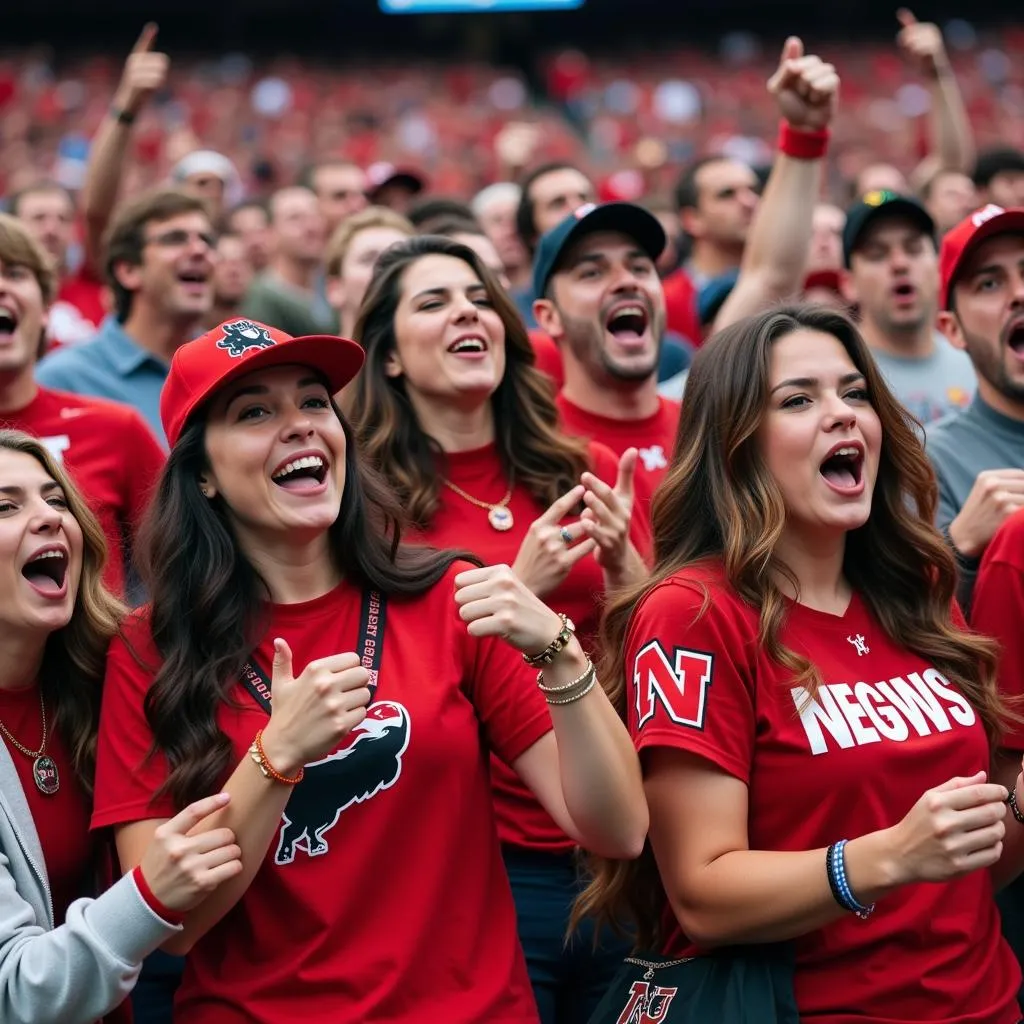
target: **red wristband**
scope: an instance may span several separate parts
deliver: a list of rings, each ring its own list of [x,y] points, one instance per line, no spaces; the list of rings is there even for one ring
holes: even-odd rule
[[[145,903],[155,914],[171,925],[179,925],[183,923],[186,915],[181,912],[170,909],[158,899],[152,891],[141,870],[141,866],[137,866],[132,873],[133,879]]]
[[[794,128],[787,120],[781,120],[777,146],[780,152],[794,159],[809,160],[815,160],[823,158],[826,154],[830,137],[830,132],[828,128],[816,130],[806,130]]]

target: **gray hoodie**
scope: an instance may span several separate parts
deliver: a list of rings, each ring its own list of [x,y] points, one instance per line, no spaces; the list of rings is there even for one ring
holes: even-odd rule
[[[50,891],[41,846],[17,772],[5,743],[0,739],[0,1020],[5,1024],[91,1024],[121,1003],[135,985],[143,958],[181,929],[165,922],[150,910],[129,874],[96,899],[79,899],[71,904],[64,923],[55,929]]]

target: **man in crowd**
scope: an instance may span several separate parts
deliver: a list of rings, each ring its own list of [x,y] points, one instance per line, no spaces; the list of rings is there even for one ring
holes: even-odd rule
[[[125,402],[140,411],[158,438],[164,438],[159,413],[159,396],[172,357],[177,348],[199,332],[211,308],[216,237],[203,201],[179,190],[160,190],[142,195],[120,209],[111,228],[104,262],[114,295],[114,315],[107,317],[94,339],[53,353],[44,359],[38,369],[38,381],[45,386]]]
[[[665,233],[657,219],[641,207],[626,203],[612,203],[601,206],[585,205],[541,238],[534,262],[535,311],[539,325],[557,344],[562,354],[564,385],[557,401],[563,425],[569,433],[603,443],[619,456],[631,446],[640,450],[636,474],[638,496],[649,495],[665,473],[674,443],[680,408],[677,403],[659,396],[657,375],[665,321],[664,296],[655,263],[665,244]]]
[[[75,241],[76,205],[69,191],[57,183],[44,181],[27,187],[10,198],[9,212],[20,220],[48,254],[58,275],[58,285],[56,297],[49,310],[47,332],[49,344],[57,346],[78,343],[92,336],[106,314],[106,298],[104,285],[96,274],[83,248],[77,260],[77,269],[71,270],[70,252]]]
[[[325,244],[324,223],[317,197],[308,187],[296,186],[279,190],[270,199],[271,259],[266,270],[253,281],[242,304],[244,316],[278,328],[293,336],[317,334],[337,329],[334,313],[318,293]]]
[[[265,202],[258,199],[248,199],[240,203],[227,213],[224,222],[226,232],[236,235],[243,241],[247,260],[254,273],[260,273],[266,269],[270,260],[271,237],[269,211]]]
[[[941,283],[939,325],[954,346],[967,352],[977,374],[977,394],[967,410],[946,420],[929,432],[927,448],[938,477],[940,499],[938,521],[956,553],[961,571],[960,603],[968,610],[979,560],[996,530],[1012,512],[1024,507],[1024,208],[1006,210],[992,204],[973,214],[944,237],[940,257]]]
[[[368,206],[367,195],[368,180],[365,171],[355,163],[345,160],[329,160],[313,165],[302,176],[299,183],[310,189],[317,198],[328,239],[345,219]]]
[[[988,150],[979,154],[974,170],[973,180],[978,192],[978,205],[996,204],[1007,209],[1024,206],[1024,151],[1008,147]]]
[[[472,200],[471,209],[475,218],[491,240],[498,253],[510,282],[512,291],[520,291],[531,286],[531,261],[525,245],[516,230],[516,214],[522,195],[520,186],[511,182],[499,182],[482,189]]]
[[[934,221],[922,205],[912,198],[884,191],[870,192],[848,210],[843,239],[843,255],[847,271],[843,278],[844,297],[858,308],[862,332],[891,388],[904,406],[924,425],[967,406],[975,390],[975,376],[968,355],[952,347],[935,328],[938,305],[939,276]]]
[[[241,304],[253,280],[253,270],[247,258],[245,243],[239,235],[229,232],[223,232],[218,236],[213,272],[213,300],[211,309],[205,320],[208,329],[240,315]]]
[[[935,223],[937,233],[940,238],[960,222],[971,212],[979,206],[977,191],[972,180],[968,175],[957,169],[940,169],[925,182],[920,191],[921,200]]]
[[[55,291],[55,278],[47,255],[17,219],[0,213],[0,427],[23,430],[41,439],[55,459],[64,464],[102,525],[109,553],[104,582],[119,596],[125,592],[128,552],[125,545],[134,537],[164,461],[163,450],[139,414],[128,406],[40,387],[34,375],[40,344],[45,332],[48,307]]]

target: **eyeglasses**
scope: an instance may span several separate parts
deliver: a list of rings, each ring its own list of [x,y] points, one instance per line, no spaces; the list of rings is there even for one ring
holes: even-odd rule
[[[217,235],[211,231],[201,231],[197,232],[180,229],[173,229],[154,235],[145,240],[145,245],[155,245],[162,248],[182,248],[197,238],[208,248],[215,249],[218,240]]]

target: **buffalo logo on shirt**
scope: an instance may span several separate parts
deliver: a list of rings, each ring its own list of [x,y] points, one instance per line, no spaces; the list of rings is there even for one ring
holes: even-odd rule
[[[330,850],[325,835],[336,825],[342,813],[352,805],[366,802],[396,784],[402,772],[402,760],[409,743],[411,720],[407,709],[400,702],[380,701],[370,705],[365,720],[350,732],[339,749],[321,760],[305,765],[303,780],[295,786],[283,813],[275,861],[279,865],[291,864],[299,850],[311,857],[325,855]]]
[[[704,729],[707,691],[712,682],[714,658],[710,653],[675,647],[670,655],[656,639],[644,646],[635,658],[634,675],[638,729],[654,715],[657,705],[661,705],[674,723],[699,729]]]
[[[838,683],[819,686],[813,697],[802,687],[792,687],[791,693],[812,754],[825,754],[831,749],[846,749],[884,741],[903,742],[913,737],[949,731],[955,726],[970,727],[976,723],[976,713],[968,701],[933,667],[920,672],[913,672],[871,684],[862,681],[854,684]]]
[[[217,347],[226,350],[231,357],[236,358],[244,356],[250,349],[257,348],[261,349],[271,347],[276,343],[265,328],[247,320],[238,320],[226,323],[222,326],[223,336],[217,343]]]
[[[670,1007],[678,991],[677,987],[665,987],[651,984],[647,981],[635,981],[631,986],[628,1001],[617,1019],[615,1024],[659,1024],[666,1021]]]

